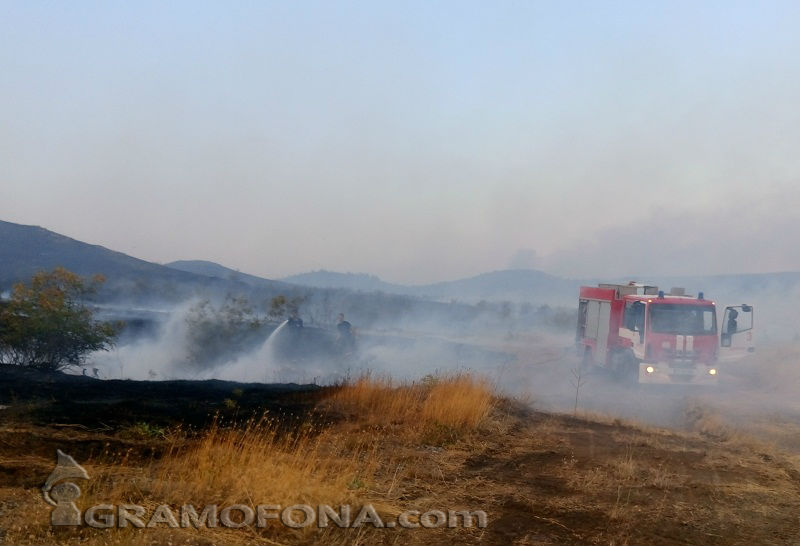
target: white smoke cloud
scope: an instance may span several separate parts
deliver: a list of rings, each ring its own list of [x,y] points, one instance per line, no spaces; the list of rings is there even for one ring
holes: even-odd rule
[[[800,207],[800,189],[763,195],[743,203],[721,198],[717,206],[676,213],[669,198],[645,200],[642,205],[649,213],[637,211],[633,220],[625,221],[626,210],[637,208],[637,200],[620,200],[618,208],[609,211],[622,218],[619,224],[592,232],[588,237],[554,251],[543,258],[543,267],[549,271],[570,276],[600,277],[636,274],[650,276],[770,272],[791,270],[800,266],[800,248],[789,235],[796,228]]]
[[[536,251],[529,248],[520,248],[512,255],[508,263],[508,269],[536,269],[541,263]]]

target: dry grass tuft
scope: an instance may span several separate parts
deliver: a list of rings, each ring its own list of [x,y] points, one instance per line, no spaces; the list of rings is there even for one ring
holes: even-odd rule
[[[649,482],[652,486],[665,491],[675,489],[682,486],[685,481],[686,477],[672,472],[662,463],[656,466],[651,466],[647,469],[649,476]]]
[[[370,473],[367,445],[345,446],[333,436],[322,434],[310,425],[289,433],[280,429],[277,423],[267,418],[249,421],[243,428],[224,428],[214,425],[194,448],[187,452],[166,458],[156,479],[159,486],[154,492],[160,498],[178,501],[194,499],[221,504],[250,503],[255,499],[273,499],[298,503],[338,503],[350,500],[348,484]]]
[[[200,438],[185,445],[177,441],[162,459],[138,468],[128,466],[125,460],[115,466],[89,465],[94,479],[86,496],[87,505],[99,503],[138,504],[146,507],[150,513],[158,504],[168,504],[175,509],[189,503],[199,512],[207,505],[229,506],[239,504],[250,506],[255,512],[258,504],[272,504],[284,507],[299,504],[338,506],[344,504],[361,505],[364,500],[363,488],[371,481],[375,463],[370,454],[374,446],[366,442],[346,443],[338,436],[308,425],[289,432],[277,421],[266,416],[259,419],[252,419],[238,426],[224,426],[217,422]],[[314,529],[291,530],[276,524],[259,529],[251,528],[250,533],[253,540],[308,541]],[[121,543],[133,542],[150,543],[159,541],[148,529],[132,534],[129,530],[107,530]],[[235,542],[242,539],[222,536],[232,531],[220,527],[202,530],[202,536],[215,542]],[[178,536],[201,536],[193,529],[172,530]]]
[[[456,375],[443,378],[435,382],[429,391],[422,408],[421,417],[427,421],[463,429],[475,428],[481,424],[491,409],[493,400],[493,390],[486,380],[476,378],[469,375]]]
[[[416,431],[432,425],[452,428],[460,431],[477,427],[484,421],[493,405],[495,397],[494,389],[487,380],[467,374],[456,374],[437,377],[429,376],[418,382],[407,384],[396,384],[388,377],[376,378],[368,374],[349,384],[344,385],[330,398],[331,408],[349,415],[354,415],[360,420],[371,424],[388,425],[405,425]]]
[[[732,429],[727,425],[717,411],[708,406],[696,403],[687,407],[684,412],[684,417],[689,427],[700,435],[713,440],[724,441],[732,439],[733,433]]]

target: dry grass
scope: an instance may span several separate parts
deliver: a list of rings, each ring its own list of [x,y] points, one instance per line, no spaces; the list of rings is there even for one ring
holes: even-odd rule
[[[683,486],[686,480],[686,476],[678,474],[669,470],[664,463],[662,463],[655,466],[648,467],[649,480],[649,484],[659,489],[666,490],[671,490]]]
[[[189,503],[199,512],[207,505],[229,506],[239,504],[250,506],[255,512],[259,504],[287,506],[299,504],[339,506],[345,504],[361,505],[364,500],[362,488],[374,470],[374,459],[369,456],[372,446],[366,444],[348,445],[334,434],[307,425],[294,432],[284,431],[278,421],[265,417],[251,420],[240,426],[225,427],[217,422],[199,439],[187,447],[176,441],[163,459],[140,468],[130,466],[123,460],[121,465],[89,467],[94,477],[85,499],[87,505],[102,503],[143,505],[150,512],[161,503],[176,508]],[[262,530],[253,527],[229,536],[231,529],[171,529],[177,537],[202,537],[218,542],[244,542],[309,540],[313,527],[295,531],[272,523]],[[159,535],[147,530],[128,531],[115,529],[108,532],[102,542],[106,544],[111,534],[122,543],[134,542],[143,543],[159,542]]]
[[[156,480],[161,486],[155,490],[159,497],[174,500],[197,499],[220,504],[251,503],[255,499],[274,499],[304,503],[337,503],[351,500],[348,491],[348,484],[370,472],[368,452],[370,446],[358,445],[347,450],[333,435],[319,434],[311,426],[291,434],[281,433],[276,423],[264,419],[250,422],[242,429],[226,429],[214,427],[201,439],[196,448],[184,454],[166,458]]]
[[[629,445],[625,454],[613,463],[612,467],[615,475],[622,483],[627,483],[632,481],[637,475],[639,471],[639,464],[633,459],[633,451]]]
[[[456,375],[437,380],[430,389],[421,409],[421,417],[430,422],[437,423],[462,429],[471,429],[480,425],[491,409],[493,398],[493,391],[487,382],[468,375]]]
[[[238,424],[218,423],[197,437],[151,433],[151,427],[137,427],[136,436],[115,446],[160,445],[159,456],[112,454],[78,457],[91,476],[79,501],[81,508],[100,502],[142,504],[151,515],[158,504],[167,503],[176,513],[181,504],[192,503],[199,512],[204,505],[319,504],[373,505],[385,522],[406,509],[483,509],[489,514],[487,529],[349,529],[308,527],[294,530],[271,522],[266,528],[171,529],[162,524],[153,529],[51,529],[37,481],[0,489],[0,527],[7,530],[0,543],[25,544],[499,544],[550,543],[554,544],[699,543],[710,544],[797,543],[798,479],[800,472],[795,459],[730,435],[714,434],[713,414],[694,411],[698,425],[693,432],[682,433],[612,421],[521,411],[511,401],[495,398],[489,384],[477,378],[455,375],[402,384],[387,378],[366,377],[328,390],[309,423],[324,423],[320,427],[266,417]],[[2,446],[27,445],[26,430],[5,430],[0,447],[0,466],[10,485],[12,473],[47,476],[53,459]],[[81,432],[73,442],[91,441],[93,433]],[[14,511],[2,510],[5,497],[14,499]],[[66,433],[58,430],[60,442],[71,450]]]
[[[309,426],[290,432],[282,430],[278,422],[267,417],[249,420],[241,426],[226,427],[216,423],[200,438],[187,448],[175,443],[162,460],[152,463],[148,479],[134,485],[140,491],[145,491],[166,502],[188,502],[226,504],[247,503],[255,499],[274,499],[301,502],[337,502],[346,498],[340,492],[348,490],[347,485],[356,475],[369,473],[369,445],[344,446],[335,436]],[[123,493],[130,488],[130,483],[124,483],[114,492]]]
[[[494,389],[487,380],[467,374],[453,374],[436,377],[429,376],[419,382],[397,384],[389,377],[377,378],[368,374],[340,389],[329,399],[330,409],[348,416],[360,423],[385,427],[401,428],[406,436],[415,440],[423,439],[439,430],[456,437],[464,431],[476,428],[483,423],[492,408],[495,398]]]
[[[115,505],[134,504],[146,507],[145,523],[158,505],[168,504],[179,519],[179,507],[191,503],[199,513],[207,505],[227,506],[245,504],[257,512],[257,505],[277,505],[284,507],[298,504],[339,506],[351,504],[354,512],[369,502],[382,516],[394,517],[404,509],[393,505],[389,495],[400,479],[397,462],[385,452],[418,448],[420,442],[430,442],[432,431],[446,428],[447,438],[439,444],[451,443],[481,424],[493,405],[493,392],[488,383],[468,375],[452,375],[406,384],[366,376],[332,390],[332,396],[320,404],[320,414],[334,416],[334,423],[323,426],[307,424],[287,428],[285,422],[266,416],[237,424],[216,422],[198,438],[190,439],[175,435],[164,440],[170,444],[161,458],[143,464],[113,453],[84,463],[92,477],[80,501],[85,506],[106,503]],[[215,543],[361,543],[377,540],[379,530],[306,527],[292,530],[273,520],[265,527],[197,529],[149,529],[113,528],[101,532],[83,527],[64,537],[54,535],[44,521],[22,526],[12,538],[21,543],[62,542],[109,544],[192,543],[208,541]],[[386,426],[406,432],[401,434],[387,434]],[[379,484],[389,475],[389,483]],[[350,416],[342,422],[341,414]]]

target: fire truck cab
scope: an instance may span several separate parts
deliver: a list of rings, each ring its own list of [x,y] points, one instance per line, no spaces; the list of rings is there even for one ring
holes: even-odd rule
[[[686,295],[683,289],[675,288],[666,294],[655,286],[631,282],[627,284],[601,284],[596,287],[580,287],[576,345],[584,367],[598,366],[607,369],[623,382],[640,383],[715,385],[719,377],[718,362],[735,359],[754,350],[753,333],[753,307],[745,304],[725,308],[720,337],[718,330],[716,302],[706,299],[701,291],[697,297]]]

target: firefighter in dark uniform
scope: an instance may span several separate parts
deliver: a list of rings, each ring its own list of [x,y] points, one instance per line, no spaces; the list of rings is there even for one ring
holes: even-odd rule
[[[343,312],[338,315],[337,328],[338,335],[337,340],[337,344],[343,354],[347,354],[352,353],[355,347],[355,342],[354,335],[351,323],[345,320]]]

